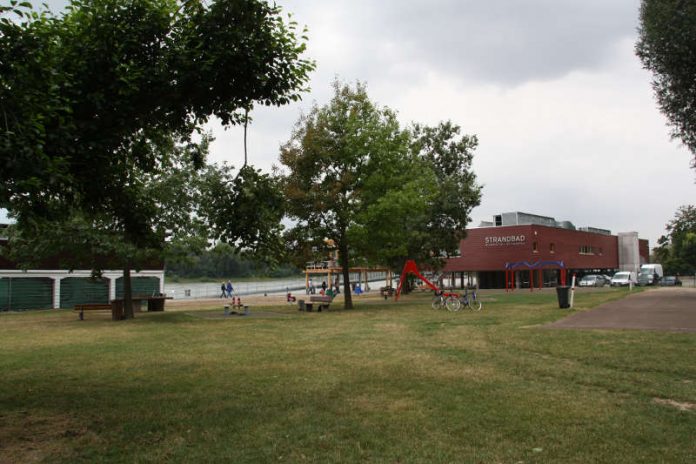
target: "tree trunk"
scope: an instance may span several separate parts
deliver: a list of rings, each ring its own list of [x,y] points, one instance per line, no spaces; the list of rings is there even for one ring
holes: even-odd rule
[[[123,301],[124,319],[133,319],[134,317],[132,294],[131,278],[130,271],[130,265],[126,263],[123,274],[123,288],[124,292],[123,297]]]
[[[350,287],[350,279],[348,247],[343,233],[339,245],[339,255],[342,270],[344,287],[344,309],[353,309],[351,288]]]

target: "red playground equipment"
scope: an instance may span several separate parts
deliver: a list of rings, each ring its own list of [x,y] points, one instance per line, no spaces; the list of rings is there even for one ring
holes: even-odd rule
[[[441,294],[445,297],[451,296],[458,297],[459,295],[455,293],[450,293],[442,292],[442,290],[422,275],[419,271],[416,262],[413,260],[407,260],[402,270],[398,286],[395,295],[395,301],[398,301],[399,296],[402,289],[403,284],[408,274],[413,274],[423,282],[431,289],[438,294],[442,293]]]

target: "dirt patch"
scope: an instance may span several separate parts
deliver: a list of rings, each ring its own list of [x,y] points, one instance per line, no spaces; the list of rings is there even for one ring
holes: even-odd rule
[[[193,317],[207,319],[222,319],[237,320],[246,319],[269,318],[280,318],[297,317],[293,314],[264,311],[258,311],[252,310],[247,314],[236,312],[231,313],[226,316],[223,310],[202,310],[204,311],[187,312],[186,315]]]
[[[666,405],[677,409],[681,411],[691,411],[696,410],[696,404],[685,402],[678,402],[674,400],[668,399],[657,398],[653,398],[654,402],[662,405]]]

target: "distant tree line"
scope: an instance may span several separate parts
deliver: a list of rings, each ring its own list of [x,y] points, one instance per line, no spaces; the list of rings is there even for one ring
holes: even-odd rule
[[[241,256],[229,244],[221,243],[213,248],[166,262],[166,274],[168,278],[174,280],[178,278],[212,280],[246,277],[269,277],[278,278],[296,276],[301,272],[297,267],[291,264],[285,264],[272,266],[265,262]]]
[[[663,236],[658,239],[658,245],[653,249],[654,258],[664,266],[665,270],[668,274],[678,274],[683,275],[696,273],[696,206],[692,205],[686,205],[680,207],[671,221],[666,225],[667,235]]]

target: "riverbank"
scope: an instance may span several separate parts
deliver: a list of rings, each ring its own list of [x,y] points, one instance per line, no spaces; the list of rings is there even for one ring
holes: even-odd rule
[[[284,297],[288,292],[295,294],[305,294],[305,288],[306,282],[304,276],[299,277],[276,279],[232,280],[235,296],[249,296],[254,295],[261,296],[280,295]],[[221,282],[186,282],[182,283],[168,282],[165,278],[164,292],[167,296],[171,296],[175,300],[183,300],[218,299],[221,295]],[[386,285],[386,276],[382,273],[371,273],[369,278],[370,286],[377,289]],[[315,280],[313,284],[317,285],[321,283]]]

